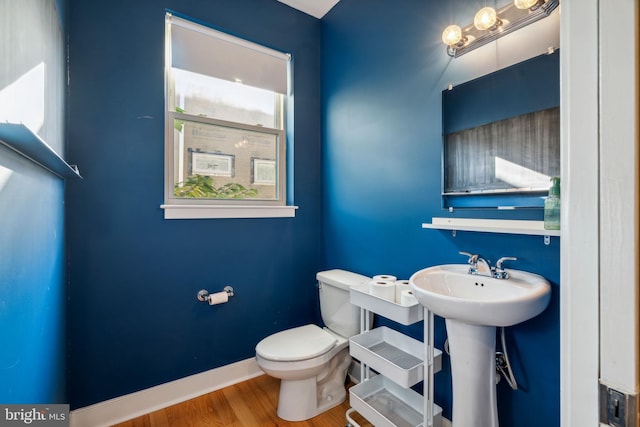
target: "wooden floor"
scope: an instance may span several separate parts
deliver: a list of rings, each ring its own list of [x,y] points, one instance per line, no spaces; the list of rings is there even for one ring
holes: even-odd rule
[[[340,405],[318,416],[306,421],[296,422],[288,422],[277,417],[276,412],[279,389],[279,380],[265,375],[258,377],[193,399],[116,425],[118,427],[188,427],[211,426],[255,427],[268,426],[322,427],[347,426],[345,413],[349,408],[349,398]],[[351,417],[363,427],[372,427],[359,414],[355,413]]]

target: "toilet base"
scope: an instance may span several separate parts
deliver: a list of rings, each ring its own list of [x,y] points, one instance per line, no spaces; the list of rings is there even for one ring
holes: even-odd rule
[[[278,417],[284,420],[291,421],[301,421],[310,419],[323,412],[341,404],[346,398],[346,390],[342,392],[342,396],[332,396],[326,400],[318,402],[316,380],[315,378],[305,380],[291,381],[283,380],[281,381],[277,412]]]
[[[301,421],[309,419],[338,405],[345,401],[347,393],[344,383],[346,378],[346,371],[351,361],[348,349],[344,349],[331,359],[329,370],[330,374],[320,380],[315,376],[309,379],[295,380],[281,380],[277,412],[279,418],[289,421]]]

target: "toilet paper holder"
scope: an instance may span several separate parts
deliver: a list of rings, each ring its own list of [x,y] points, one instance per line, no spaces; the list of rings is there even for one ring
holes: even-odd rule
[[[206,290],[202,289],[197,294],[197,298],[199,301],[206,302],[208,301],[210,293]],[[230,297],[234,296],[234,289],[230,286],[225,286],[223,290],[225,292],[229,295],[227,296]]]

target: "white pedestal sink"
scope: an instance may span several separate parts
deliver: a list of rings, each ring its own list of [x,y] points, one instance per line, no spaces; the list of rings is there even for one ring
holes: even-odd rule
[[[551,286],[542,276],[521,271],[506,269],[509,279],[498,279],[486,276],[469,274],[469,265],[451,264],[432,267],[421,270],[411,276],[410,285],[415,296],[422,305],[437,315],[445,318],[450,350],[453,399],[452,427],[498,427],[497,406],[495,380],[495,345],[496,327],[515,325],[538,315],[547,307],[551,294]]]

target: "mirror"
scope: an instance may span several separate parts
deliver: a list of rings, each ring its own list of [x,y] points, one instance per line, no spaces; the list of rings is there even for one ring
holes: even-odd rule
[[[559,51],[539,56],[442,91],[443,123],[442,176],[442,195],[444,208],[501,208],[542,207],[550,184],[550,177],[560,175],[560,119],[559,102],[560,96]]]

